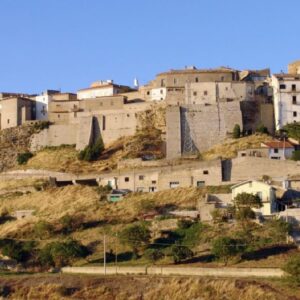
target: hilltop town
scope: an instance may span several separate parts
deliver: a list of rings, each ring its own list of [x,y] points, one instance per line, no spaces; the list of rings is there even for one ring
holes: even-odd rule
[[[287,264],[289,257],[298,257],[300,242],[300,113],[300,60],[289,64],[287,73],[272,74],[269,69],[255,70],[237,70],[227,67],[212,69],[199,69],[192,66],[160,73],[148,83],[140,86],[136,78],[133,87],[122,85],[111,80],[100,80],[75,92],[50,90],[34,95],[25,94],[21,91],[0,93],[0,230],[1,267],[7,270],[40,271],[60,269],[67,273],[132,274],[197,274],[196,267],[216,269],[227,265],[239,268],[249,268],[244,272],[231,270],[231,277],[247,276],[250,272],[256,277],[282,277],[289,273]],[[71,248],[69,256],[60,249]],[[266,269],[253,271],[254,266]]]

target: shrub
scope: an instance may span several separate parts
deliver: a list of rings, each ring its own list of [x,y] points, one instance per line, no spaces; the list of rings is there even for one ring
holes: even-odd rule
[[[9,296],[11,292],[11,288],[7,285],[1,285],[0,288],[0,295],[2,299],[2,297],[5,298]]]
[[[189,220],[181,219],[177,221],[177,225],[179,229],[186,229],[190,228],[193,224],[193,222]]]
[[[147,249],[144,254],[145,258],[152,262],[153,263],[154,263],[159,260],[163,258],[164,257],[164,253],[161,250],[157,249],[153,249],[149,248],[151,249]]]
[[[49,223],[43,220],[41,220],[35,224],[33,228],[33,233],[34,231],[35,236],[41,239],[47,238],[51,236],[53,232],[54,229],[52,225]]]
[[[155,201],[148,199],[142,199],[141,201],[137,203],[136,207],[138,212],[141,213],[146,213],[155,209],[156,208]]]
[[[291,224],[281,219],[276,219],[278,220],[271,220],[267,221],[265,225],[266,229],[269,229],[271,238],[274,243],[281,243],[286,241],[286,239],[287,235],[291,232],[292,226]]]
[[[238,209],[242,207],[258,208],[262,207],[262,202],[259,196],[248,193],[242,192],[244,193],[240,193],[234,198],[234,202]]]
[[[59,222],[61,226],[61,232],[64,234],[68,234],[81,228],[84,220],[84,216],[81,214],[80,214],[73,216],[67,214],[60,218]]]
[[[135,258],[136,257],[137,257],[140,250],[141,250],[147,246],[150,240],[150,230],[143,224],[133,224],[135,225],[130,225],[123,230],[120,234],[119,236],[121,241],[122,242],[132,248],[133,253]]]
[[[294,123],[288,124],[283,127],[283,130],[287,133],[288,137],[293,138],[299,141],[300,141],[300,123],[298,122],[299,123]]]
[[[17,157],[17,161],[19,165],[23,165],[27,163],[29,159],[33,157],[33,154],[30,152],[25,152],[23,153],[19,153]]]
[[[294,151],[293,151],[291,159],[295,161],[299,161],[300,159],[300,150],[296,150]]]
[[[2,239],[0,244],[2,255],[7,256],[11,258],[16,260],[18,262],[24,262],[29,258],[34,247],[34,242],[22,242],[8,239],[4,239],[3,241]]]
[[[226,265],[231,257],[233,257],[240,253],[244,252],[245,248],[241,243],[240,241],[229,237],[224,236],[218,238],[213,241],[212,246],[212,251],[213,255],[219,259],[221,259],[225,264]]]
[[[233,129],[233,138],[236,139],[240,138],[241,132],[240,125],[236,124],[235,125]]]
[[[290,281],[298,285],[300,285],[300,256],[299,254],[289,258],[282,268],[288,275],[287,277],[289,281]]]
[[[185,259],[193,257],[193,253],[188,247],[180,245],[172,245],[171,248],[171,255],[173,258],[174,263],[176,264]]]
[[[82,257],[86,257],[89,253],[86,247],[82,245],[78,242],[74,240],[69,240],[64,242],[53,242],[46,245],[40,252],[39,259],[42,264],[49,266],[61,267],[70,263],[75,259]]]
[[[258,133],[267,134],[269,133],[267,127],[266,127],[262,124],[258,125],[258,127],[256,129],[257,134]]]
[[[78,157],[79,160],[90,161],[88,162],[97,160],[103,151],[104,149],[104,144],[101,136],[96,140],[95,144],[86,146],[85,149],[79,152]]]
[[[236,218],[236,219],[240,220],[244,220],[255,219],[256,217],[255,212],[249,207],[241,207],[241,208],[237,210],[235,214]]]

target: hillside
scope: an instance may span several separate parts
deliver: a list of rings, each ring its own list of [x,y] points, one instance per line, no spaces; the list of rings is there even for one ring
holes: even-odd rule
[[[5,287],[10,298],[15,299],[24,299],[30,297],[30,299],[50,299],[54,300],[63,299],[92,299],[111,300],[115,299],[122,300],[136,300],[140,299],[151,300],[163,299],[182,300],[194,299],[209,300],[223,300],[227,299],[236,300],[295,300],[300,299],[299,290],[288,289],[282,282],[276,281],[237,279],[190,278],[184,277],[142,277],[134,276],[126,277],[122,276],[116,277],[82,276],[78,277],[69,275],[41,275],[35,276],[31,275],[23,276],[18,276],[0,277],[0,284]]]
[[[272,137],[268,135],[264,134],[255,134],[244,137],[242,137],[238,139],[230,139],[226,140],[223,144],[217,145],[213,147],[209,150],[204,152],[205,153],[201,153],[201,158],[205,160],[210,160],[221,157],[225,159],[230,158],[232,158],[236,156],[238,151],[243,150],[245,150],[251,148],[259,148],[262,142],[266,142],[272,140]]]

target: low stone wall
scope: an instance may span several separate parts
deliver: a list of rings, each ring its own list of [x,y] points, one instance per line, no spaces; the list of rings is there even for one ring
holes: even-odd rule
[[[105,272],[104,267],[66,267],[62,268],[62,273],[82,274],[117,275],[115,274],[130,275],[128,274],[137,275],[176,275],[199,276],[207,276],[230,277],[282,277],[285,273],[281,269],[277,268],[219,268],[177,267],[160,267],[156,266],[152,267],[141,266],[137,267],[107,267]]]

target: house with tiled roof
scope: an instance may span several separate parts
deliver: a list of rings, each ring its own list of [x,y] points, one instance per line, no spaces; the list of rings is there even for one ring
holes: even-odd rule
[[[267,148],[268,150],[268,155],[270,159],[279,159],[283,160],[291,158],[294,151],[295,151],[295,147],[289,142],[285,140],[282,141],[278,140],[273,140],[273,141],[261,143],[261,147],[263,148]]]

